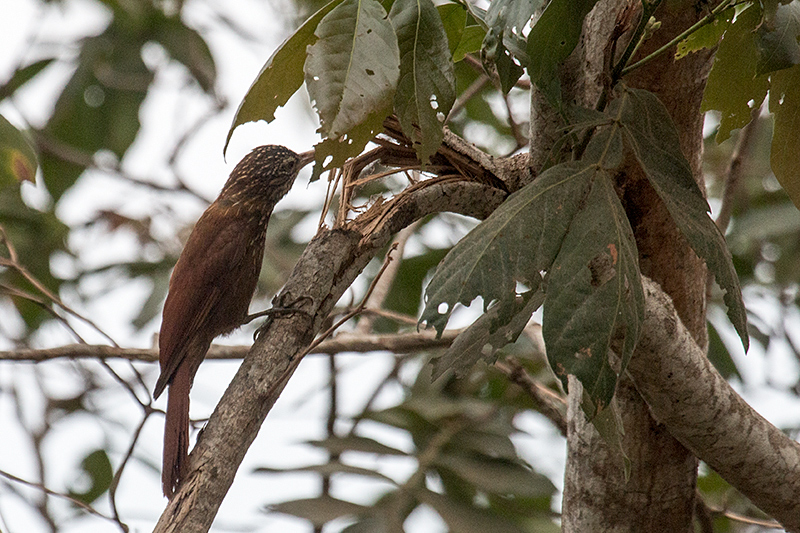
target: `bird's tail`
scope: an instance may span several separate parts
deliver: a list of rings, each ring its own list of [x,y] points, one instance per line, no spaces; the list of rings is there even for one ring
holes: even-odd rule
[[[165,496],[171,500],[179,484],[185,478],[188,456],[189,424],[189,392],[191,385],[191,378],[188,365],[181,365],[174,374],[173,378],[169,386],[164,435],[162,474],[162,488]]]

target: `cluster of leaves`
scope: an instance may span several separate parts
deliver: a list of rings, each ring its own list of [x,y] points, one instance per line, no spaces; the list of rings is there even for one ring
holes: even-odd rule
[[[553,166],[512,196],[454,247],[438,268],[427,289],[427,303],[421,319],[442,331],[456,303],[466,304],[483,295],[487,314],[461,335],[469,339],[443,357],[444,366],[460,371],[482,357],[492,357],[499,348],[517,337],[535,309],[544,301],[544,335],[551,366],[566,386],[567,375],[577,375],[592,400],[594,414],[611,403],[617,376],[606,355],[613,340],[620,335],[625,339],[620,345],[623,371],[638,339],[644,308],[636,245],[626,214],[613,187],[613,171],[622,164],[624,145],[633,153],[678,226],[699,256],[704,259],[724,290],[730,318],[746,343],[746,321],[738,280],[722,236],[708,214],[709,208],[681,151],[676,130],[661,102],[650,92],[624,88],[603,112],[584,110],[582,120],[575,121],[572,132],[594,131],[582,158]],[[518,295],[517,286],[521,281],[529,289]]]
[[[375,0],[332,0],[313,15],[273,53],[243,100],[228,135],[228,140],[238,125],[257,120],[273,121],[275,109],[285,104],[304,82],[319,115],[323,141],[316,146],[315,174],[340,166],[349,158],[357,155],[380,130],[385,117],[393,112],[397,115],[406,134],[412,141],[421,161],[426,162],[441,144],[443,126],[455,101],[456,79],[454,63],[461,61],[467,53],[481,51],[484,63],[496,77],[504,92],[509,92],[523,73],[523,65],[531,72],[541,73],[533,80],[547,88],[555,101],[559,91],[552,87],[552,76],[558,64],[576,46],[583,18],[597,0],[582,2],[580,17],[572,12],[571,1],[553,0],[526,39],[523,35],[541,1],[493,1],[487,11],[465,3],[435,5],[429,0],[398,0],[383,4]],[[557,42],[558,53],[552,53],[551,42]]]
[[[271,510],[303,518],[318,528],[337,518],[353,522],[343,530],[349,533],[392,531],[391,524],[401,524],[419,505],[426,505],[434,510],[453,532],[466,533],[489,531],[520,533],[524,531],[557,531],[558,526],[552,521],[551,500],[556,490],[552,483],[520,459],[510,438],[517,430],[512,423],[515,415],[530,408],[529,398],[519,389],[509,383],[505,376],[492,369],[472,369],[470,380],[431,382],[431,366],[425,365],[407,391],[407,399],[399,405],[380,411],[367,410],[358,417],[350,432],[308,443],[327,452],[332,459],[324,464],[290,469],[258,468],[256,472],[273,473],[313,472],[324,477],[355,476],[375,482],[381,488],[389,488],[371,506],[360,505],[325,494],[317,497],[284,502],[270,506]],[[413,459],[417,466],[407,479],[399,481],[382,473],[379,468],[357,466],[359,457],[387,457]],[[410,450],[403,450],[362,434],[355,428],[367,420],[372,426],[404,431],[414,443]],[[442,486],[441,491],[432,491],[429,483]]]
[[[769,2],[751,3],[739,11],[733,7],[726,9],[709,26],[687,38],[678,54],[684,54],[705,47],[719,45],[704,96],[703,111],[716,110],[721,116],[716,142],[721,142],[730,137],[732,131],[749,123],[769,93],[769,111],[774,115],[774,127],[771,146],[771,169],[796,206],[800,207],[800,151],[796,150],[800,142],[800,33],[800,1],[773,0]]]

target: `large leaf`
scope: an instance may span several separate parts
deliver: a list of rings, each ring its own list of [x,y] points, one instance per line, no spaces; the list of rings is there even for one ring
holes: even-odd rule
[[[441,21],[448,40],[448,46],[452,56],[458,48],[464,35],[464,31],[466,27],[467,13],[465,7],[460,4],[450,3],[436,6]]]
[[[394,29],[380,3],[375,0],[345,0],[323,17],[315,31],[318,41],[308,48],[304,70],[307,87],[322,124],[319,130],[326,139],[317,146],[314,175],[325,169],[341,166],[347,158],[358,154],[380,128],[385,117],[390,113],[399,75],[399,52]]]
[[[676,224],[698,256],[704,260],[721,288],[725,291],[724,299],[730,319],[739,334],[746,350],[749,344],[746,326],[746,312],[742,301],[740,285],[725,239],[709,215],[709,207],[693,176],[688,162],[682,153],[677,131],[665,107],[655,95],[647,91],[635,89],[629,89],[609,105],[608,112],[617,116],[636,157],[654,188],[664,203]]]
[[[757,59],[756,73],[760,75],[791,67],[800,63],[800,44],[797,39],[800,34],[800,2],[794,1],[786,5],[779,5],[771,24],[761,24],[755,36]]]
[[[26,137],[0,114],[0,187],[26,181],[35,182],[36,171],[38,164],[37,156],[33,147]]]
[[[585,16],[591,11],[597,0],[552,0],[547,6],[528,36],[527,51],[529,60],[528,69],[529,76],[554,107],[561,107],[561,94],[558,67],[569,55],[573,51],[579,40]]]
[[[392,6],[389,17],[395,29],[400,53],[400,75],[394,101],[394,106],[403,130],[412,142],[420,160],[425,164],[438,149],[443,137],[443,124],[455,101],[455,75],[446,33],[438,12],[430,0],[396,0]]]
[[[580,207],[596,170],[592,166],[579,162],[569,162],[550,168],[530,184],[513,194],[489,217],[475,228],[454,247],[438,267],[426,291],[426,306],[420,320],[442,332],[456,303],[467,305],[479,295],[483,297],[485,310],[495,299],[501,303],[511,301],[516,297],[516,281],[527,283],[531,290],[539,286],[540,272],[548,269],[556,256],[574,215]]]
[[[283,106],[288,100],[302,85],[304,78],[303,66],[306,58],[306,48],[318,41],[315,32],[321,20],[344,0],[332,0],[313,15],[275,50],[258,75],[240,104],[228,133],[225,144],[226,149],[235,128],[242,124],[259,120],[272,121],[277,108]]]
[[[755,40],[755,31],[761,21],[761,13],[758,5],[752,5],[738,15],[724,37],[715,56],[714,64],[709,76],[705,91],[701,111],[717,110],[721,113],[720,124],[716,139],[719,144],[729,137],[732,130],[743,127],[750,121],[752,110],[760,107],[767,93],[769,82],[766,75],[756,76],[757,58]]]
[[[800,209],[800,64],[788,69],[772,73],[772,86],[769,102],[770,111],[774,114],[774,125],[770,161],[773,172],[795,205]]]
[[[593,414],[608,406],[614,393],[617,375],[610,366],[608,352],[611,339],[618,334],[625,335],[622,347],[622,371],[628,362],[638,339],[644,314],[644,299],[638,265],[638,254],[629,222],[608,175],[602,172],[595,180],[584,209],[576,215],[564,240],[561,249],[546,279],[543,333],[551,366],[566,388],[568,374],[576,375],[593,403]]]

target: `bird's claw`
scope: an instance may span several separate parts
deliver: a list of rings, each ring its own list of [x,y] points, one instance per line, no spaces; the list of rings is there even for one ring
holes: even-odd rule
[[[313,303],[313,299],[308,296],[301,296],[284,305],[284,302],[288,293],[286,293],[277,301],[278,305],[266,310],[247,316],[247,322],[263,316],[267,317],[263,324],[258,327],[253,336],[255,342],[266,330],[276,315],[292,315],[297,313],[301,313],[311,318],[311,314],[300,307],[306,302]]]

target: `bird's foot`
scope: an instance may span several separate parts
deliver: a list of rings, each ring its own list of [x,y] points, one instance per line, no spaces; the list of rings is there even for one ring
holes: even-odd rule
[[[258,339],[266,330],[271,323],[275,316],[281,315],[286,316],[301,313],[311,318],[311,313],[301,308],[306,302],[313,303],[313,299],[308,296],[301,296],[288,303],[283,303],[288,294],[284,294],[274,307],[257,313],[251,314],[247,316],[244,323],[248,323],[253,320],[265,316],[267,317],[263,324],[256,330],[253,337],[254,341]]]

